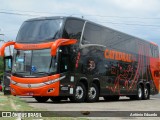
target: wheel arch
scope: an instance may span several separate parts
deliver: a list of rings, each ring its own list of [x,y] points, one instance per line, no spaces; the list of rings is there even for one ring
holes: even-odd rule
[[[102,88],[100,86],[100,82],[98,78],[94,78],[92,82],[92,83],[96,84],[99,90],[99,94],[101,90],[100,88]]]
[[[81,77],[83,78],[79,78],[81,79],[77,82],[79,83],[83,83],[86,88],[87,92],[88,90],[88,82],[86,77]]]
[[[145,85],[145,88],[146,86],[149,90],[149,94],[151,92],[150,85],[150,83],[148,81]]]
[[[141,85],[143,90],[144,90],[145,87],[148,87],[149,89],[149,93],[150,91],[150,83],[148,82],[145,83],[141,81],[141,82],[138,83],[138,85]]]
[[[137,84],[140,85],[144,91],[144,83],[142,81]]]

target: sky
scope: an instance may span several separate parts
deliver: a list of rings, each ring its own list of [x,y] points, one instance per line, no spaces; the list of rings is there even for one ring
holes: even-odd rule
[[[114,29],[140,38],[157,43],[160,47],[160,6],[160,0],[0,0],[0,40],[4,40],[6,41],[11,40],[15,40],[18,31],[22,23],[26,20],[32,18],[48,16],[71,16],[83,18]]]

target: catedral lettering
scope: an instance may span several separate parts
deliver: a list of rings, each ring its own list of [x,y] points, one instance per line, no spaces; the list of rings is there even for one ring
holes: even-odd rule
[[[104,53],[105,58],[107,59],[120,60],[126,62],[132,62],[132,58],[131,60],[132,55],[130,54],[128,54],[126,53],[113,50],[106,49]]]
[[[159,81],[158,83],[159,75],[159,51],[157,45],[123,33],[94,23],[83,19],[72,17],[47,17],[45,18],[37,18],[28,20],[24,22],[19,31],[15,41],[11,41],[3,44],[0,50],[0,54],[4,59],[4,75],[3,79],[5,87],[4,88],[4,94],[11,94],[15,96],[32,96],[39,102],[45,102],[50,98],[53,102],[57,102],[69,99],[74,102],[95,102],[99,100],[99,97],[103,97],[106,100],[118,100],[121,95],[129,97],[131,99],[145,100],[150,98],[150,95],[157,94],[159,90]],[[13,54],[10,56],[5,56],[6,54],[5,48],[13,45]]]

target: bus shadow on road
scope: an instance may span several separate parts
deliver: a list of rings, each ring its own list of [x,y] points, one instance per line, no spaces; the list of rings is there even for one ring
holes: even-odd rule
[[[101,98],[100,97],[99,101],[95,102],[92,103],[107,103],[122,102],[134,102],[145,101],[149,101],[147,100],[132,100],[126,97],[125,98],[121,98],[118,100],[105,100]],[[78,104],[74,102],[73,102],[68,99],[69,100],[62,100],[57,102],[55,101],[51,101],[50,99],[46,102],[44,103],[47,104],[74,104],[72,103]],[[39,103],[32,97],[19,97],[21,98],[28,103]],[[151,98],[148,100],[155,100],[155,98]],[[83,102],[86,103],[90,103],[88,102]],[[26,99],[28,100],[25,100]]]

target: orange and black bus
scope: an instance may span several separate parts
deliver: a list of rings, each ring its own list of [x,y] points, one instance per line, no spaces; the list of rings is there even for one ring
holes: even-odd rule
[[[66,99],[76,102],[96,102],[100,97],[104,97],[104,100],[118,100],[120,96],[126,96],[132,99],[145,100],[150,98],[150,95],[157,94],[159,90],[159,69],[158,64],[159,56],[159,52],[157,44],[150,42],[141,39],[100,25],[87,20],[73,17],[44,17],[42,18],[37,18],[28,20],[23,23],[19,31],[15,42],[11,41],[4,44],[1,48],[0,54],[4,57],[5,67],[11,66],[10,75],[5,78],[10,79],[10,89],[12,95],[33,96],[38,102],[46,102],[49,98],[53,101],[58,101]],[[5,56],[5,48],[13,44],[13,56]]]

